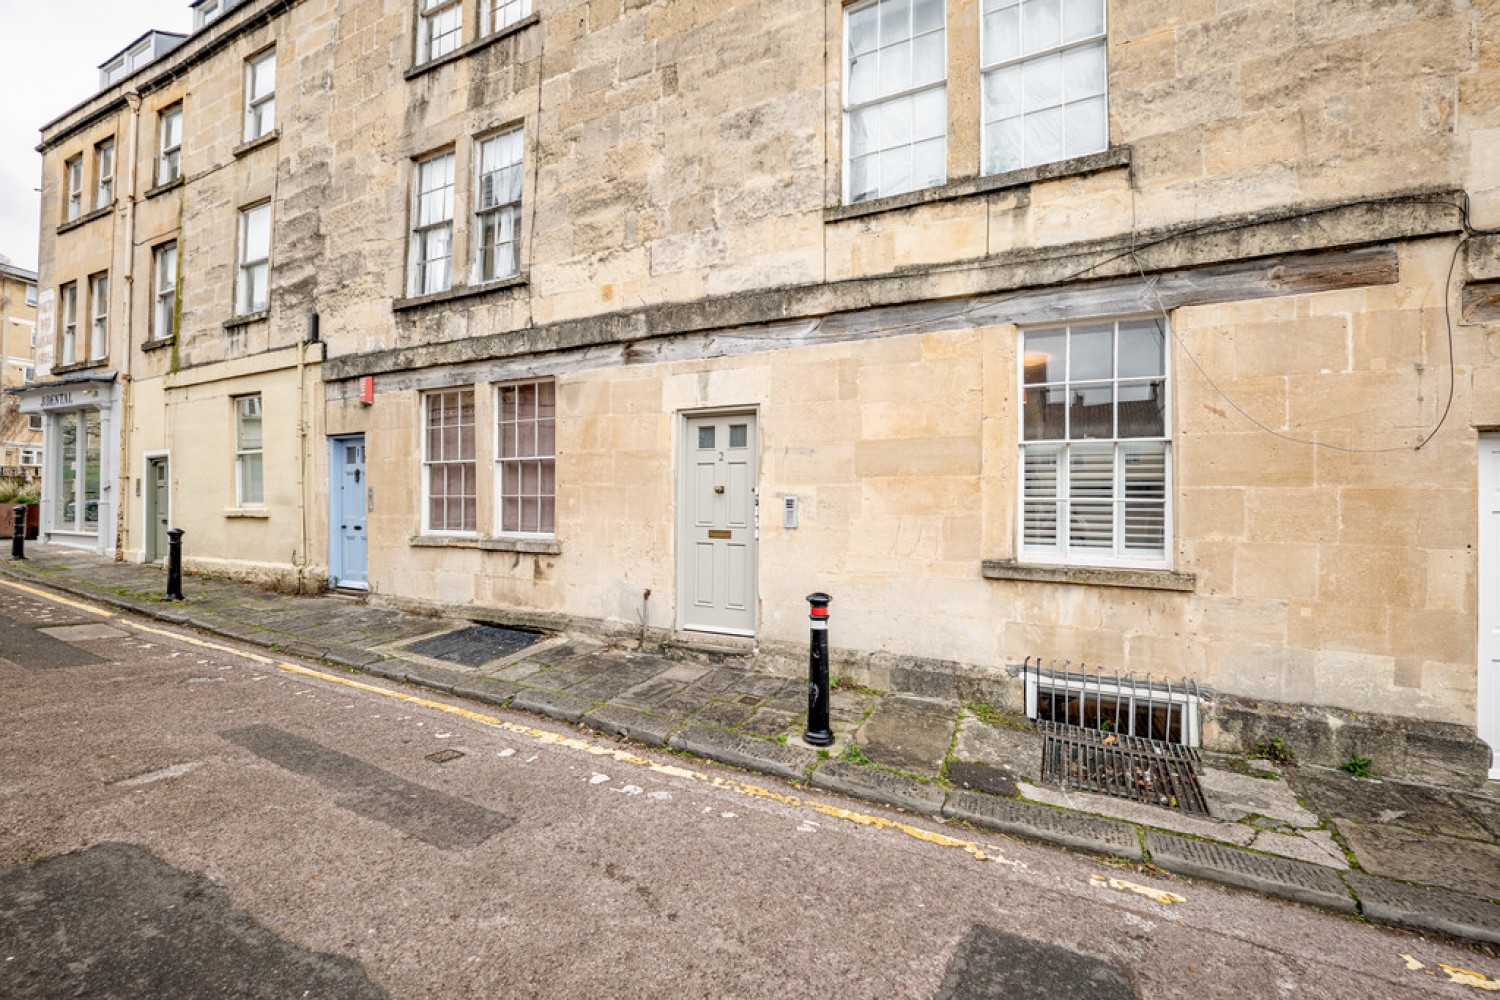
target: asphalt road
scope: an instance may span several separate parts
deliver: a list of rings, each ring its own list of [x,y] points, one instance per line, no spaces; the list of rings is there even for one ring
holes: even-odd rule
[[[1472,950],[1206,884],[1160,878],[1106,861],[862,805],[665,753],[647,752],[523,716],[438,701],[332,669],[281,662],[210,640],[0,584],[0,996],[619,997],[1305,997],[1486,996],[1500,979],[1500,961]]]

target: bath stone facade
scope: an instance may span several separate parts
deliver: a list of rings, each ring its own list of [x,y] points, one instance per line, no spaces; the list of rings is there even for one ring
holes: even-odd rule
[[[150,558],[163,495],[148,488],[167,463],[169,516],[188,531],[188,563],[310,590],[329,583],[459,616],[596,630],[648,643],[720,635],[794,670],[805,642],[805,593],[831,592],[837,669],[873,683],[1023,704],[1012,668],[1029,656],[1198,683],[1203,742],[1232,747],[1285,731],[1318,760],[1379,746],[1383,771],[1484,782],[1500,735],[1493,482],[1500,393],[1500,187],[1490,150],[1500,132],[1500,32],[1486,8],[1427,4],[1007,3],[1003,0],[660,2],[461,3],[439,23],[411,0],[247,0],[197,30],[172,52],[46,127],[42,288],[52,296],[106,268],[113,272],[110,357],[64,364],[56,379],[124,371],[110,542],[125,558]],[[70,170],[115,135],[131,200],[69,230]],[[182,102],[181,179],[155,184],[162,114]],[[153,324],[152,267],[175,241],[172,329]]]

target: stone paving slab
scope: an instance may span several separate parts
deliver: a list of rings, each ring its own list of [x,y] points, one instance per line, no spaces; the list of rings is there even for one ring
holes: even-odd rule
[[[960,761],[990,765],[1005,768],[1015,778],[1039,782],[1044,738],[1034,731],[987,725],[974,716],[966,716],[959,724],[957,736],[953,749],[953,756]]]
[[[591,709],[595,703],[565,693],[531,688],[523,688],[512,698],[511,706],[572,724],[576,724],[584,713]]]
[[[1391,825],[1344,823],[1336,819],[1335,824],[1365,871],[1374,874],[1440,886],[1486,898],[1500,898],[1500,847],[1491,844],[1421,833]]]
[[[413,683],[445,693],[453,694],[456,688],[470,683],[477,679],[473,671],[410,662],[405,669],[408,682]]]
[[[828,761],[819,765],[811,775],[810,784],[815,787],[924,814],[935,815],[940,813],[947,794],[946,790],[939,785],[921,782],[906,776],[840,761]]]
[[[632,709],[612,704],[607,704],[591,710],[582,717],[581,723],[599,731],[616,735],[647,746],[665,746],[669,735],[680,725],[676,721],[654,716]]]
[[[346,647],[330,649],[326,658],[330,661],[348,667],[356,669],[364,668],[382,659],[380,655],[369,650]]]
[[[467,698],[495,706],[504,706],[521,690],[518,685],[486,677],[475,678],[471,676],[463,683],[455,686],[452,692],[455,696]]]
[[[1367,918],[1397,925],[1449,934],[1468,939],[1500,945],[1500,905],[1446,889],[1414,885],[1408,883],[1351,872],[1344,877],[1359,899],[1361,909]]]
[[[1249,816],[1260,816],[1298,828],[1316,828],[1320,822],[1317,816],[1303,807],[1292,790],[1284,781],[1240,774],[1209,766],[1199,768],[1199,785],[1211,813],[1215,818],[1235,822]]]
[[[801,781],[818,759],[816,754],[793,746],[754,738],[703,725],[687,725],[673,734],[667,743],[672,747],[735,766],[756,770],[794,781]]]
[[[895,696],[881,700],[856,734],[857,741],[871,761],[887,768],[933,777],[939,774],[952,742],[958,707],[955,703],[949,704]]]
[[[1145,835],[1145,847],[1153,864],[1176,873],[1208,879],[1345,913],[1356,913],[1355,902],[1342,878],[1329,868],[1294,860],[1257,854],[1216,843],[1190,839],[1149,830]]]
[[[1347,860],[1330,838],[1324,843],[1309,839],[1301,833],[1288,833],[1269,831],[1259,832],[1248,846],[1252,850],[1307,862],[1342,871],[1348,870],[1350,866]]]
[[[1442,790],[1399,782],[1356,779],[1336,771],[1314,768],[1298,768],[1290,779],[1293,787],[1314,810],[1361,823],[1394,826],[1419,832],[1444,834],[1461,838],[1494,840],[1494,836],[1481,819],[1477,819],[1450,794]]]
[[[1142,859],[1139,833],[1129,824],[1107,819],[1086,816],[1041,805],[969,791],[953,791],[942,808],[942,815],[992,829],[1101,854],[1136,859]]]
[[[760,709],[748,720],[738,727],[740,732],[756,736],[773,737],[788,730],[802,719],[802,714],[766,707]]]
[[[736,727],[748,719],[753,710],[751,707],[732,701],[712,701],[691,716],[692,721],[728,729]]]

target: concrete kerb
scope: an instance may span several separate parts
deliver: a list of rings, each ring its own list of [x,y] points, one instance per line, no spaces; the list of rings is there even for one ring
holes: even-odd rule
[[[337,667],[484,703],[530,712],[650,746],[669,747],[707,759],[864,800],[1060,846],[1150,863],[1164,870],[1364,918],[1373,922],[1492,944],[1500,943],[1500,905],[1451,891],[1331,869],[1209,841],[1172,835],[1134,824],[965,789],[948,789],[878,769],[823,759],[807,750],[704,725],[686,724],[613,705],[483,678],[465,681],[445,670],[442,675],[364,648],[339,645],[316,657]],[[0,564],[0,573],[102,605],[139,614],[164,623],[221,634],[273,651],[285,647],[285,636],[241,628],[215,628],[182,604],[158,607],[142,601],[83,587],[23,568]]]

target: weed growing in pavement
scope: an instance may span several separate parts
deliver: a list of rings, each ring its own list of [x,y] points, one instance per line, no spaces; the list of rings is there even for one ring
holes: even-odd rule
[[[1371,778],[1375,776],[1373,761],[1369,758],[1360,755],[1356,752],[1352,752],[1349,758],[1339,765],[1339,770],[1357,778]]]
[[[849,763],[861,765],[872,765],[872,761],[867,756],[859,744],[851,740],[845,747],[840,759]]]
[[[1281,736],[1258,739],[1248,756],[1270,760],[1278,764],[1288,765],[1297,763],[1297,757],[1295,751],[1283,741]]]
[[[835,676],[830,679],[830,690],[857,693],[857,694],[879,696],[886,692],[859,684],[851,678],[843,676]]]
[[[1000,714],[994,706],[985,702],[971,702],[964,707],[984,724],[992,726],[999,724],[1000,720]]]

